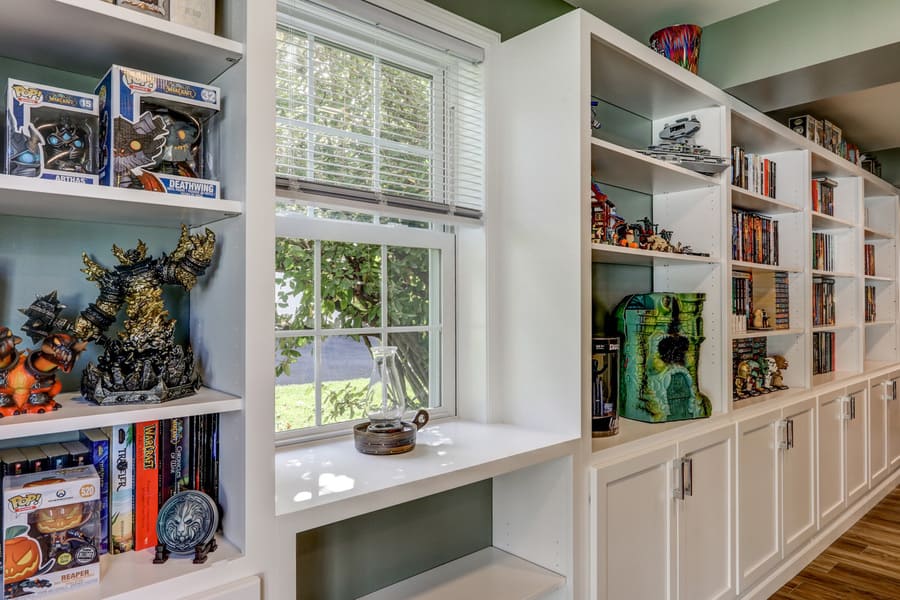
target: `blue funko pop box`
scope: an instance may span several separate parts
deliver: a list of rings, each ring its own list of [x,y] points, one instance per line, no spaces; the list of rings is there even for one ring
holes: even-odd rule
[[[98,184],[97,136],[99,125],[98,96],[18,80],[10,79],[7,86],[6,102],[7,124],[4,139],[4,167],[7,174],[53,180],[92,184]]]
[[[220,110],[220,90],[216,87],[163,76],[139,70],[113,65],[97,87],[100,113],[100,184],[214,199],[220,198],[220,186],[213,174],[208,123]]]

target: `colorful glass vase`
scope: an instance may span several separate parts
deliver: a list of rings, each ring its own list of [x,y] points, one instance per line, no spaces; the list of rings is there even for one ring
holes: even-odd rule
[[[698,66],[702,28],[698,25],[688,24],[679,24],[660,29],[650,36],[650,47],[660,54],[696,74],[698,70]]]

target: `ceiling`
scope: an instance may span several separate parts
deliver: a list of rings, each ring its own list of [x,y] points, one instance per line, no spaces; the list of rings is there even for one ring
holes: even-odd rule
[[[570,4],[584,9],[631,36],[646,43],[653,32],[668,25],[688,23],[704,26],[747,12],[774,2],[774,0],[582,0],[565,0]]]
[[[865,151],[876,151],[897,147],[900,143],[900,119],[885,116],[886,107],[894,108],[900,106],[900,81],[802,104],[770,113],[772,117],[781,122],[786,122],[789,117],[808,114],[831,121],[839,126],[849,141],[858,143]]]

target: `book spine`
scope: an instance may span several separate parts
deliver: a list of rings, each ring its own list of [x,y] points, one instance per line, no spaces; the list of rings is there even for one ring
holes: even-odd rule
[[[135,480],[135,551],[156,546],[156,522],[158,513],[159,487],[159,421],[150,421],[135,424],[136,451]]]
[[[110,437],[112,469],[110,483],[110,553],[114,554],[123,553],[134,549],[134,507],[135,489],[134,485],[135,465],[134,425],[120,425],[112,428]]]
[[[110,443],[100,431],[96,430],[97,435],[88,437],[83,431],[81,435],[81,442],[87,446],[91,453],[92,462],[97,472],[100,482],[100,492],[101,512],[100,516],[101,534],[98,544],[98,548],[101,554],[109,553],[109,521],[110,499],[109,479],[110,471]]]
[[[158,444],[159,452],[159,467],[158,471],[159,475],[158,488],[158,506],[162,506],[166,500],[171,497],[174,490],[174,468],[171,457],[171,428],[174,420],[161,420],[159,423],[159,440]]]

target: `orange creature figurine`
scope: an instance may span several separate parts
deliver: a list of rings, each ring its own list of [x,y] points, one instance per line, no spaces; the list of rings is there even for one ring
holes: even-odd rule
[[[38,350],[20,352],[15,348],[23,339],[13,335],[8,327],[0,327],[0,417],[24,414],[39,414],[58,409],[60,405],[53,399],[63,387],[54,374],[60,369],[66,373],[70,372],[80,354],[86,348],[87,342],[81,342],[66,334],[60,333],[47,336]]]

